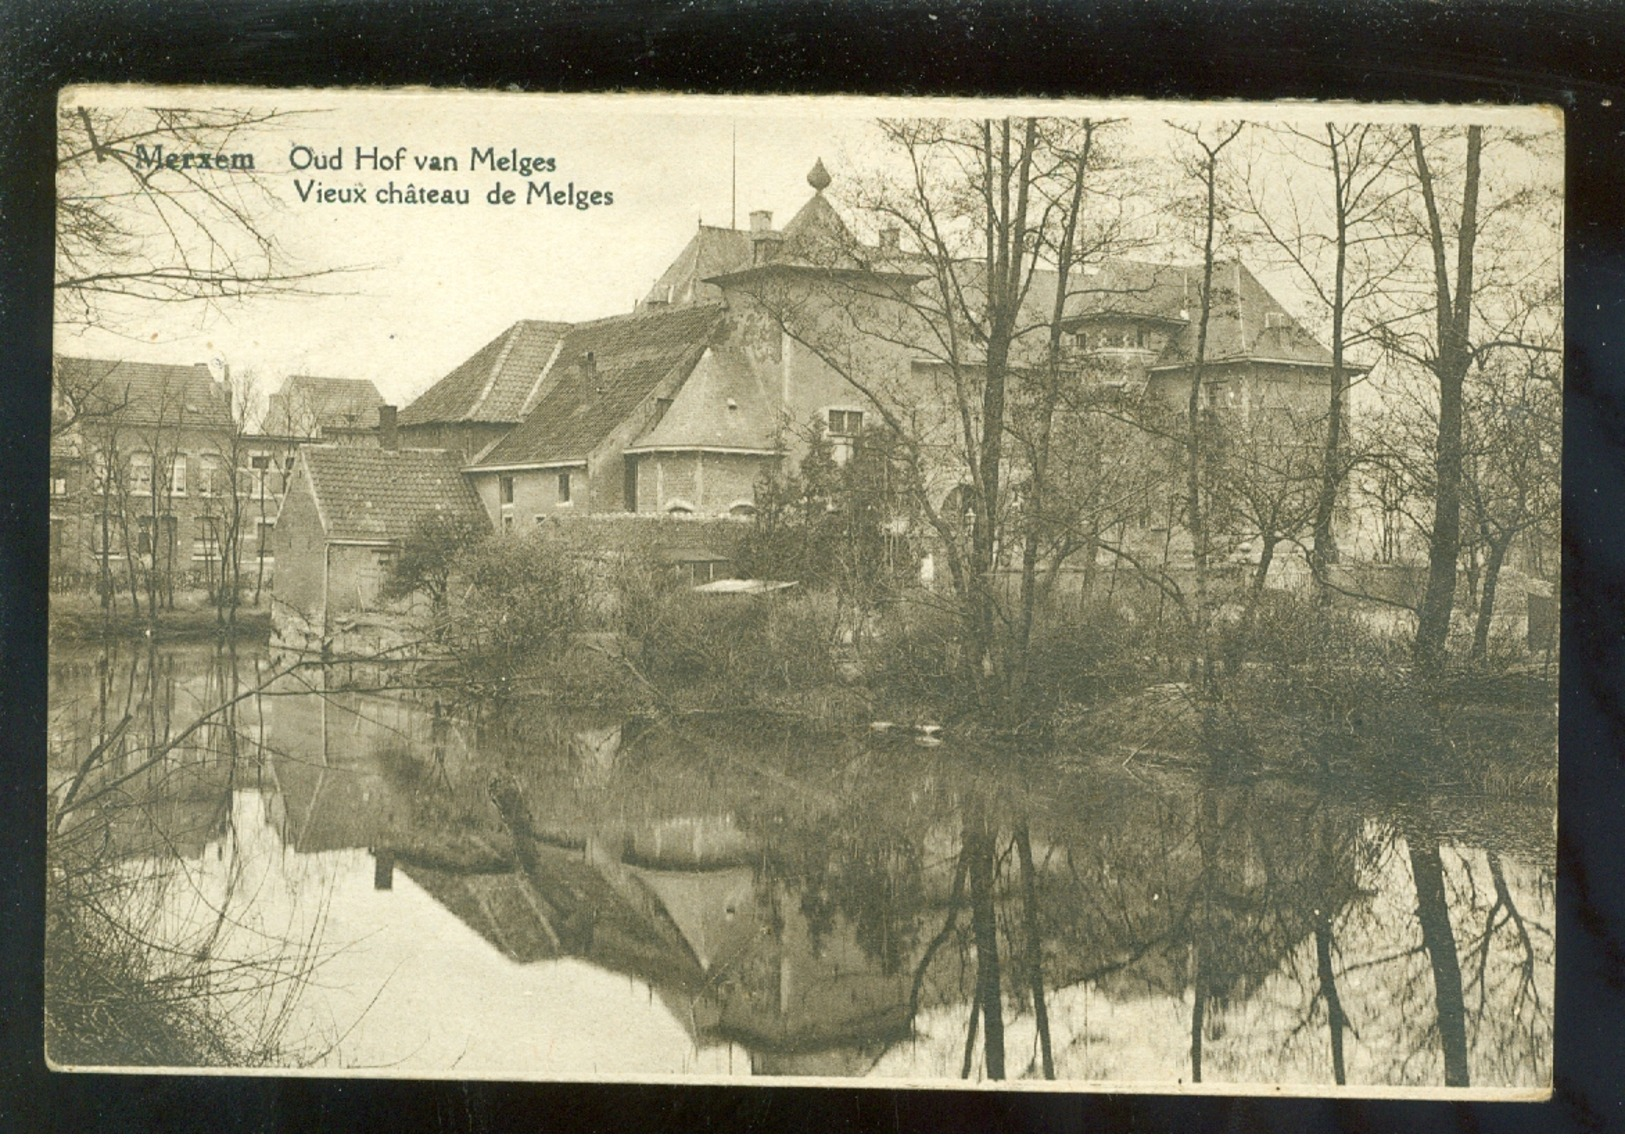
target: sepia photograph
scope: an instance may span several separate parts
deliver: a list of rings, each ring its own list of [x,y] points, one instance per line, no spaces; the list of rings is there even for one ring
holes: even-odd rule
[[[509,94],[442,91],[77,86],[57,101],[55,271],[51,378],[44,1043],[53,1070],[1547,1100],[1553,1080],[1563,377],[1564,117],[1548,106]]]

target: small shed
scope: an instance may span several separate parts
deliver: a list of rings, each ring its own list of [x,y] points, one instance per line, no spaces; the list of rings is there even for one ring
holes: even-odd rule
[[[426,515],[445,513],[485,529],[490,522],[450,451],[427,449],[378,449],[326,444],[301,446],[291,482],[277,518],[278,568],[272,611],[276,639],[282,644],[305,649],[328,645],[336,617],[379,609],[379,590],[405,539]]]

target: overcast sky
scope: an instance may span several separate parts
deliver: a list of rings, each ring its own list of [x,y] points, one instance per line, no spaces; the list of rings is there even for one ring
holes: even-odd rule
[[[805,175],[820,157],[836,180],[886,161],[872,125],[875,114],[903,111],[896,102],[819,99],[662,99],[645,96],[580,97],[435,93],[155,91],[136,88],[84,88],[67,96],[88,104],[235,106],[300,111],[242,138],[232,149],[252,151],[258,173],[281,205],[265,221],[300,268],[350,268],[320,285],[324,295],[257,299],[213,309],[192,305],[123,306],[100,328],[60,328],[56,350],[68,354],[174,362],[221,362],[251,370],[268,390],[293,373],[370,378],[388,401],[404,404],[518,319],[580,320],[627,312],[692,236],[699,221],[727,226],[737,181],[737,225],[745,227],[751,209],[769,209],[780,226],[811,196]],[[392,178],[396,185],[469,190],[470,206],[382,205],[371,199]],[[472,147],[556,159],[556,170],[529,176],[470,170]],[[584,209],[524,203],[527,182],[613,193],[615,204]],[[364,206],[301,202],[295,180],[316,180],[332,188],[369,187]],[[1141,116],[1140,147],[1164,147],[1166,106],[1111,107]],[[355,170],[356,148],[391,155],[406,147],[405,170]],[[290,165],[296,145],[319,155],[342,154],[343,171],[296,170]],[[499,179],[518,193],[518,205],[493,206],[483,199]],[[456,173],[419,170],[416,157],[457,157]],[[985,112],[987,105],[908,106],[913,113]],[[1101,105],[1048,105],[1045,111],[1100,115]],[[1322,120],[1328,109],[1300,109]]]

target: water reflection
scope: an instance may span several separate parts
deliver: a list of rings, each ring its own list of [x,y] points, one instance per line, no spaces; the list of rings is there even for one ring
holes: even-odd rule
[[[1380,804],[1280,782],[1214,786],[1169,770],[810,736],[780,722],[651,723],[587,714],[456,715],[429,695],[327,690],[320,672],[284,677],[142,772],[151,807],[107,821],[108,842],[191,887],[143,897],[177,930],[213,911],[239,933],[319,946],[319,960],[289,1029],[327,1041],[323,1062],[410,1070],[483,1069],[519,1075],[680,1073],[1189,1082],[1540,1085],[1550,1082],[1553,862],[1549,808],[1482,802]],[[53,671],[52,786],[61,800],[86,754],[117,728],[161,744],[213,703],[251,692],[273,675],[258,655],[156,650],[58,660]],[[207,876],[211,863],[236,866],[230,897]]]

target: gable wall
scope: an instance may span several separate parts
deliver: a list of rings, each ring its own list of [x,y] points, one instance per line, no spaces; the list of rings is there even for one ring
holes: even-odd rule
[[[320,625],[324,615],[322,581],[326,543],[307,474],[300,468],[288,490],[277,518],[277,572],[273,593],[276,602],[292,609],[306,620]]]

